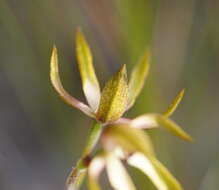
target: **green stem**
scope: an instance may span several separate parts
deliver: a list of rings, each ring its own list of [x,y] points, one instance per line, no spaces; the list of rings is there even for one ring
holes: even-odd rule
[[[103,128],[101,124],[96,122],[95,121],[92,127],[88,139],[88,140],[84,150],[81,157],[74,168],[72,170],[68,178],[66,183],[67,185],[67,189],[70,189],[79,188],[79,187],[83,180],[85,176],[87,169],[88,163],[87,163],[89,159],[91,153],[95,147],[99,139]]]

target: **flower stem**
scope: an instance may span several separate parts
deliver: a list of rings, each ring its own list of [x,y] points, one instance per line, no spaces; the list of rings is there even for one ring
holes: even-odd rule
[[[67,187],[67,190],[74,190],[77,188],[79,188],[85,176],[89,162],[90,155],[93,150],[95,147],[99,139],[103,128],[101,124],[95,121],[91,129],[89,137],[86,145],[81,157],[78,161],[75,167],[74,166],[70,174],[67,179],[66,183]]]

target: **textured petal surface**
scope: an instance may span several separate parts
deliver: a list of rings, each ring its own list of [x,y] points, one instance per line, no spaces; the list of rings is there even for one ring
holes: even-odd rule
[[[99,105],[100,97],[100,89],[98,81],[96,76],[95,71],[93,67],[93,63],[92,56],[90,49],[86,40],[82,33],[81,33],[79,29],[78,30],[76,36],[76,54],[78,62],[80,73],[82,81],[83,89],[85,95],[88,102],[88,103],[93,110],[96,111]]]
[[[81,102],[76,99],[66,92],[62,85],[59,75],[58,60],[57,50],[54,46],[51,58],[50,69],[50,78],[53,85],[56,90],[60,96],[65,102],[74,107],[80,110],[86,114],[93,117],[93,113],[91,109],[88,106]]]
[[[100,104],[97,114],[97,119],[103,122],[110,122],[119,119],[126,109],[127,105],[128,97],[128,92],[127,77],[126,68],[124,64],[117,74],[116,75],[106,83],[102,93]]]

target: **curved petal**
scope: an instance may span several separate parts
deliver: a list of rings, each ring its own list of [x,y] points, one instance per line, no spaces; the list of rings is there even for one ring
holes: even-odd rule
[[[128,109],[133,105],[137,97],[140,93],[143,87],[145,82],[145,78],[147,77],[150,65],[149,66],[150,58],[150,54],[149,50],[147,50],[144,55],[142,59],[134,68],[131,74],[131,76],[129,84],[129,88],[130,92],[129,97],[129,102]]]
[[[182,89],[170,105],[167,109],[163,114],[164,115],[167,117],[171,116],[178,106],[182,99],[184,95],[185,89]]]
[[[92,117],[94,117],[94,115],[92,111],[88,106],[81,102],[76,99],[66,92],[62,85],[59,75],[58,60],[57,50],[55,46],[54,46],[51,58],[50,69],[50,78],[53,85],[53,86],[63,100],[68,104],[80,110],[86,114]]]
[[[109,180],[112,186],[115,190],[136,190],[136,189],[131,179],[126,170],[119,159],[115,156],[114,155],[109,153],[106,157],[106,167]]]
[[[126,67],[124,64],[121,69],[112,77],[112,79],[107,82],[102,92],[102,94],[99,107],[96,115],[97,119],[103,122],[111,122],[116,120],[121,117],[121,116],[125,111],[127,106],[128,96],[128,91],[127,78]]]
[[[150,158],[150,159],[143,154],[141,153],[134,153],[133,155],[129,157],[127,161],[129,165],[130,165],[141,170],[144,174],[148,176],[152,182],[157,188],[159,190],[184,190],[178,182],[164,166],[155,158]]]
[[[160,114],[144,114],[132,120],[130,124],[133,128],[143,128],[141,129],[147,128],[151,128],[161,126],[167,129],[172,133],[177,136],[183,139],[188,141],[192,141],[192,137],[186,133],[183,129],[173,121],[170,119]]]
[[[84,93],[89,105],[94,110],[92,111],[96,111],[99,105],[100,97],[100,89],[98,81],[93,66],[92,54],[90,50],[89,46],[84,36],[80,30],[78,29],[77,33],[76,34],[76,54],[78,62],[80,72],[82,83]]]
[[[102,156],[98,156],[94,158],[89,165],[88,170],[88,186],[90,190],[101,190],[100,186],[98,182],[98,179],[100,174],[104,168],[105,166],[105,160]]]

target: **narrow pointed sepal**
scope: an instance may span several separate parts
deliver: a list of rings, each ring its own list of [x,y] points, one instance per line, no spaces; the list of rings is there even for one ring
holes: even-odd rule
[[[105,123],[106,122],[111,122],[116,120],[120,118],[121,116],[125,111],[127,106],[128,96],[128,95],[127,74],[125,65],[123,65],[121,69],[107,82],[102,92],[102,94],[99,107],[97,113],[97,120],[98,120]]]
[[[163,114],[164,115],[167,117],[171,116],[174,112],[178,106],[182,99],[184,95],[185,91],[186,90],[182,89],[170,105],[167,109]]]
[[[51,58],[50,67],[50,78],[53,86],[63,100],[68,104],[80,110],[86,114],[92,117],[94,117],[94,115],[91,109],[86,105],[73,97],[68,93],[64,89],[59,76],[58,59],[57,50],[55,46],[54,46]]]
[[[180,184],[172,175],[157,159],[152,157],[150,158],[145,156],[144,154],[137,152],[130,156],[127,161],[129,165],[134,167],[140,170],[146,175],[147,175],[152,182],[156,187],[159,190],[183,190],[182,186]]]
[[[144,114],[134,119],[130,122],[130,126],[134,127],[132,128],[137,128],[141,129],[157,127],[160,126],[165,128],[173,134],[183,139],[188,141],[192,141],[192,137],[185,132],[181,127],[172,120],[160,114]]]
[[[128,109],[133,105],[136,99],[140,93],[144,85],[146,77],[147,77],[150,65],[150,54],[149,50],[146,50],[144,55],[140,62],[135,66],[131,74],[131,76],[129,84],[129,89],[130,93],[129,96]]]
[[[80,72],[82,83],[84,93],[89,105],[94,110],[92,111],[96,111],[99,105],[100,97],[100,89],[99,85],[95,72],[93,65],[93,61],[92,54],[90,50],[89,46],[84,36],[80,30],[81,29],[78,29],[76,35],[76,54]]]
[[[161,115],[159,116],[160,115],[156,116],[155,117],[160,126],[162,126],[168,130],[173,134],[176,136],[177,136],[184,140],[189,141],[193,141],[192,137],[185,132],[181,127],[172,120],[164,116]]]

